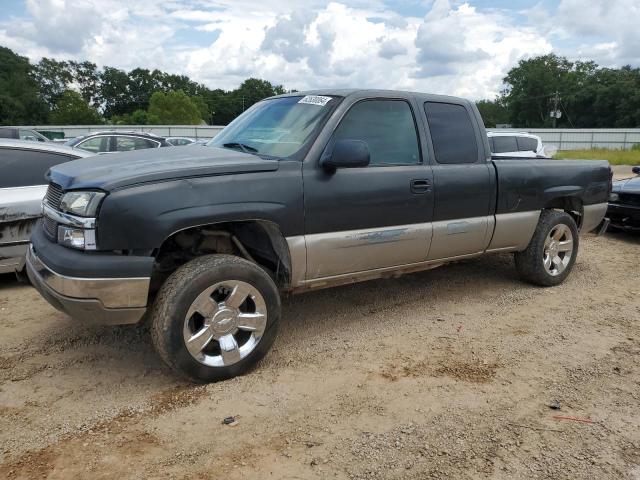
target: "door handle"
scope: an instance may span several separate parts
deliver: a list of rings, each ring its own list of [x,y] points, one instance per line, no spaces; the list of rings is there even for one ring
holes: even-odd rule
[[[429,192],[431,188],[431,184],[429,180],[425,179],[415,179],[410,181],[410,186],[411,192],[418,194]]]

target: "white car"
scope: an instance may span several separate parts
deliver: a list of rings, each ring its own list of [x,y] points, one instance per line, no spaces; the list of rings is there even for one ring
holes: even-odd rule
[[[48,184],[45,175],[50,167],[63,163],[92,155],[92,153],[56,144],[52,142],[28,141],[9,139],[0,139],[0,274],[14,272],[20,275],[24,268],[31,230],[42,213],[42,203]]]
[[[489,140],[490,147],[493,157],[526,157],[530,158],[533,157],[550,158],[554,152],[550,152],[550,148],[543,146],[541,137],[524,132],[499,132],[491,131],[487,133]]]

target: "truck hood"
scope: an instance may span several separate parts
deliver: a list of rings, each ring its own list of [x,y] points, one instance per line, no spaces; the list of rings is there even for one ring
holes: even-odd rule
[[[255,155],[223,148],[199,146],[157,148],[101,155],[72,161],[52,167],[46,177],[64,189],[99,189],[107,191],[136,184],[163,181],[183,178],[216,175],[245,173],[278,170],[278,160],[263,159]]]
[[[640,194],[640,175],[632,178],[622,180],[614,181],[612,187],[612,191],[616,193],[627,193]]]

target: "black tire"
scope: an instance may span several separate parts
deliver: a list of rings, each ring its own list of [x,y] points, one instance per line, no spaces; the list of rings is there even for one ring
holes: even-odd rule
[[[579,238],[577,226],[574,220],[568,213],[555,210],[543,210],[533,236],[527,248],[523,251],[515,253],[515,263],[517,271],[522,279],[533,284],[546,287],[558,285],[567,278],[576,260],[579,246]],[[561,273],[553,275],[545,267],[544,261],[545,242],[552,229],[561,224],[568,227],[572,235],[573,247],[568,263]]]
[[[193,260],[177,269],[165,282],[160,289],[154,303],[150,318],[152,340],[155,348],[165,363],[175,371],[192,382],[203,383],[224,380],[243,374],[264,357],[273,344],[277,335],[281,309],[279,292],[275,284],[267,272],[255,264],[244,259],[229,255],[207,255]],[[266,327],[258,343],[249,354],[232,365],[218,366],[210,366],[200,362],[188,351],[183,334],[186,316],[195,299],[208,288],[217,283],[234,280],[246,283],[255,288],[263,297],[267,313]]]

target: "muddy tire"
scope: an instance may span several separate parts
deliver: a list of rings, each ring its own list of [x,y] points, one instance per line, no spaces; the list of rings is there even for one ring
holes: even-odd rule
[[[155,300],[150,318],[152,341],[160,357],[174,370],[191,381],[202,383],[228,379],[245,373],[267,353],[275,340],[279,323],[281,306],[278,290],[271,277],[260,266],[241,258],[228,255],[207,255],[193,260],[177,269],[164,283]]]
[[[579,243],[578,229],[573,218],[565,212],[553,210],[544,210],[541,214],[539,221],[533,236],[526,250],[515,253],[515,264],[520,277],[526,281],[541,286],[554,286],[563,282],[569,274],[577,258]]]

